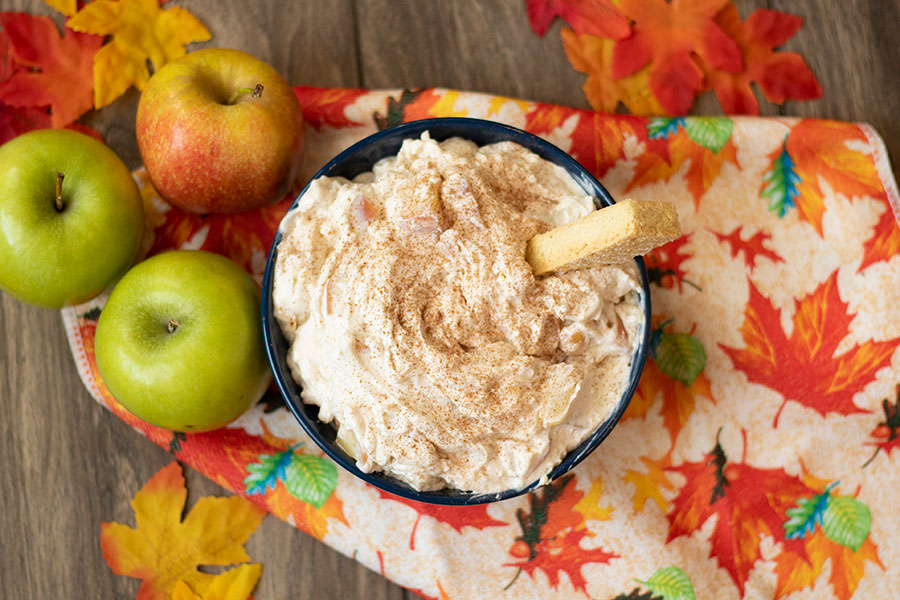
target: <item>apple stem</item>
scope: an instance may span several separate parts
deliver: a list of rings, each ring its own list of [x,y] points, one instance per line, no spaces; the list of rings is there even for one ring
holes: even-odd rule
[[[234,104],[238,97],[242,94],[250,94],[252,98],[257,98],[261,97],[264,88],[262,84],[257,84],[254,88],[244,87],[236,89],[232,96],[229,100],[228,104],[230,105]]]
[[[174,333],[181,325],[179,321],[173,318],[168,321],[167,327],[167,333]]]
[[[65,175],[61,172],[57,172],[56,177],[56,189],[55,206],[57,212],[62,212],[64,207],[62,197],[62,183]]]

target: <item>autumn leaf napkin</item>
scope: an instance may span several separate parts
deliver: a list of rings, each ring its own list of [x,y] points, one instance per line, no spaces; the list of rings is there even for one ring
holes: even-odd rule
[[[686,234],[647,256],[654,315],[651,351],[641,383],[621,423],[599,449],[569,475],[524,497],[466,509],[423,505],[384,494],[337,468],[316,449],[274,393],[226,429],[202,434],[176,434],[145,424],[123,410],[107,391],[96,370],[93,351],[94,328],[105,299],[62,311],[72,349],[86,386],[100,403],[182,461],[270,512],[427,598],[455,599],[626,598],[780,598],[784,597],[889,598],[900,575],[896,490],[900,489],[900,349],[900,201],[881,139],[866,125],[813,120],[709,117],[644,119],[444,89],[392,92],[296,87],[309,127],[304,174],[308,177],[340,150],[380,128],[429,116],[464,116],[493,119],[537,133],[570,153],[601,179],[614,197],[674,201]],[[184,214],[164,203],[139,171],[148,217],[150,253],[178,247],[201,248],[229,255],[259,279],[274,232],[291,199],[249,214],[205,217]]]

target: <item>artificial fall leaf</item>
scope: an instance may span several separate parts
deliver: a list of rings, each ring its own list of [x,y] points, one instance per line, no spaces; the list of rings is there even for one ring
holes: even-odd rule
[[[785,147],[798,177],[796,207],[800,218],[810,223],[818,234],[822,236],[822,217],[824,213],[824,192],[821,184],[824,180],[836,194],[842,194],[849,199],[860,196],[886,200],[886,193],[879,176],[872,156],[850,147],[851,144],[869,144],[866,134],[858,125],[831,121],[807,119],[797,123],[788,134]]]
[[[529,493],[529,511],[519,508],[516,514],[522,533],[514,544],[511,553],[520,557],[520,561],[503,565],[519,568],[509,586],[523,570],[531,577],[536,569],[542,570],[546,575],[551,586],[557,588],[560,581],[560,573],[565,572],[574,588],[586,594],[586,581],[581,572],[582,567],[589,563],[607,563],[618,556],[601,548],[583,549],[580,544],[582,539],[594,535],[585,528],[585,515],[577,509],[586,495],[577,488],[574,476],[569,475],[555,481],[536,492]],[[523,545],[525,552],[512,551]]]
[[[698,207],[703,196],[721,172],[726,163],[730,163],[738,167],[737,152],[733,139],[729,138],[716,152],[692,139],[685,128],[680,127],[666,136],[668,143],[668,157],[652,152],[644,152],[637,159],[633,177],[626,189],[626,193],[637,187],[661,181],[668,181],[683,169],[687,187],[693,198],[695,207]]]
[[[226,571],[216,576],[202,595],[194,592],[185,581],[178,581],[173,589],[172,600],[247,600],[250,596],[260,577],[262,565],[258,564],[245,564]]]
[[[91,108],[91,73],[94,57],[103,42],[102,37],[74,32],[67,28],[62,37],[52,20],[47,17],[5,12],[0,14],[0,23],[9,40],[10,55],[15,63],[28,69],[14,71],[10,77],[0,84],[0,102],[15,107],[37,107],[50,106],[52,115],[50,124],[56,128],[64,127],[74,121]]]
[[[764,246],[764,242],[771,240],[771,235],[761,230],[754,234],[746,240],[742,238],[744,226],[737,226],[728,234],[721,234],[717,232],[713,232],[719,241],[727,243],[730,249],[731,257],[736,259],[740,253],[747,268],[751,270],[755,267],[757,259],[761,257],[767,258],[773,262],[784,262],[783,258],[775,252]]]
[[[439,522],[449,525],[457,532],[462,532],[463,527],[473,527],[480,530],[490,527],[503,526],[507,524],[492,517],[487,513],[487,505],[457,506],[430,504],[414,501],[379,490],[378,491],[381,498],[402,503],[412,508],[417,514],[416,519],[411,529],[409,546],[412,551],[415,547],[415,534],[420,521],[423,515],[433,518]]]
[[[744,69],[736,73],[714,68],[701,59],[701,64],[706,78],[707,86],[714,89],[725,114],[759,114],[759,107],[750,85],[755,81],[769,102],[781,104],[788,100],[808,100],[822,97],[822,90],[815,76],[799,54],[791,52],[774,52],[774,48],[782,45],[792,37],[803,23],[802,18],[772,10],[760,9],[751,14],[747,21],[742,23],[736,6],[730,2],[716,16],[715,23],[736,42],[741,52]]]
[[[863,258],[858,269],[860,271],[877,262],[889,260],[900,253],[900,227],[889,203],[883,200],[881,202],[883,209],[880,217],[874,228],[872,235],[865,243]]]
[[[365,90],[307,87],[303,86],[293,88],[302,108],[304,120],[317,130],[327,127],[338,128],[363,125],[350,119],[346,115],[346,108],[351,105],[361,96],[369,92]]]
[[[783,400],[774,418],[773,427],[777,427],[778,419],[782,409],[789,400],[797,402],[824,416],[831,413],[846,414],[869,412],[853,404],[853,396],[871,382],[880,369],[890,365],[892,355],[900,342],[900,338],[878,342],[870,340],[856,345],[836,356],[836,349],[849,332],[853,315],[847,313],[848,304],[840,299],[836,271],[812,293],[795,302],[792,331],[789,338],[782,329],[780,314],[768,299],[763,297],[753,283],[749,282],[750,294],[740,331],[745,344],[745,348],[733,348],[720,344],[737,369],[744,372],[749,381],[769,387],[783,395]]]
[[[688,536],[702,527],[707,520],[715,515],[716,520],[710,541],[710,557],[715,557],[720,565],[726,569],[742,593],[754,564],[760,557],[760,543],[762,538],[768,536],[781,543],[783,551],[791,551],[803,556],[803,544],[801,540],[785,538],[782,524],[786,518],[786,511],[795,504],[797,498],[813,495],[815,491],[811,489],[798,478],[787,474],[781,469],[759,469],[740,463],[730,463],[717,440],[715,448],[700,461],[667,468],[667,471],[680,473],[687,481],[672,502],[672,509],[667,516],[669,523],[668,542],[680,536]]]
[[[649,68],[645,68],[625,77],[614,79],[611,72],[612,59],[615,42],[609,39],[588,34],[579,35],[570,29],[564,27],[561,32],[562,39],[567,57],[574,69],[587,75],[587,79],[583,87],[587,100],[595,110],[610,113],[615,112],[620,102],[634,115],[660,114],[663,110],[656,98],[652,95],[648,86]]]
[[[613,52],[611,73],[614,79],[630,76],[650,64],[648,82],[650,90],[667,113],[678,115],[687,113],[696,95],[703,87],[703,73],[691,56],[695,53],[712,66],[730,73],[739,73],[742,69],[741,53],[737,45],[712,19],[727,4],[727,0],[622,0],[618,8],[634,22],[633,35],[617,42]]]
[[[669,503],[662,494],[663,489],[670,491],[674,490],[675,486],[668,478],[664,469],[670,465],[670,459],[668,454],[659,460],[654,460],[647,457],[640,457],[647,468],[647,472],[643,473],[633,470],[626,470],[621,480],[627,483],[632,483],[635,487],[635,492],[633,498],[633,508],[635,514],[641,512],[647,500],[653,500],[663,513],[669,512]]]
[[[186,55],[185,44],[210,40],[211,35],[204,25],[185,8],[175,7],[161,10],[157,0],[94,0],[85,6],[66,22],[73,30],[102,35],[111,35],[112,39],[96,56],[93,69],[95,94],[94,103],[96,108],[108,105],[132,85],[141,90],[149,78],[146,60],[151,60],[154,70],[158,70],[168,62]]]
[[[695,408],[697,398],[704,397],[715,403],[709,380],[702,372],[689,386],[663,373],[653,359],[648,359],[634,396],[622,419],[644,418],[656,401],[657,396],[661,397],[660,412],[663,418],[663,423],[673,443]]]
[[[46,111],[31,107],[22,107],[18,108],[8,107],[4,107],[0,112],[0,145],[23,133],[37,129],[51,128],[51,117]]]
[[[631,32],[629,22],[610,0],[526,0],[526,7],[532,29],[538,36],[543,36],[554,19],[558,16],[565,21],[580,35],[584,34],[617,40],[627,37]]]
[[[242,545],[261,523],[266,513],[240,496],[200,498],[182,522],[181,518],[187,494],[180,466],[174,461],[160,470],[132,499],[137,528],[133,528],[117,523],[102,523],[101,544],[104,558],[115,573],[143,580],[137,600],[169,599],[177,582],[184,581],[194,591],[203,595],[215,577],[196,568],[200,565],[226,565],[249,561]]]
[[[44,0],[48,5],[64,15],[69,16],[74,15],[77,10],[77,0]]]
[[[871,562],[884,569],[877,553],[877,547],[868,537],[856,551],[827,538],[822,529],[818,529],[803,539],[804,545],[802,554],[786,551],[780,553],[774,558],[776,579],[775,599],[784,597],[805,588],[811,588],[822,571],[826,562],[830,559],[831,571],[829,578],[835,596],[841,600],[849,600],[858,586],[860,580],[864,574],[866,562]]]

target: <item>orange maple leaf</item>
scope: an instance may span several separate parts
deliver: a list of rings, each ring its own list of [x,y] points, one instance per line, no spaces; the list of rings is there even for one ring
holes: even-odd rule
[[[748,269],[752,270],[755,266],[757,258],[764,257],[774,262],[785,262],[783,258],[775,252],[764,246],[764,242],[771,239],[771,235],[761,230],[745,240],[741,237],[744,227],[739,225],[728,234],[722,234],[714,231],[712,232],[720,242],[727,242],[730,248],[731,258],[737,258],[742,252],[744,263]]]
[[[289,492],[282,481],[278,481],[274,490],[266,496],[266,502],[273,513],[285,520],[291,519],[297,528],[308,533],[317,539],[322,540],[329,531],[328,519],[335,519],[349,526],[343,511],[343,504],[336,493],[332,493],[320,508],[299,499]]]
[[[848,333],[853,316],[847,313],[848,304],[840,299],[836,271],[811,294],[795,302],[792,331],[789,338],[781,327],[780,314],[749,279],[750,297],[744,313],[744,321],[740,330],[746,347],[738,349],[719,344],[730,358],[736,369],[743,371],[750,382],[758,383],[779,392],[784,398],[774,417],[773,427],[777,427],[781,411],[789,400],[795,401],[825,416],[831,413],[846,414],[869,412],[853,404],[853,396],[871,382],[880,369],[890,364],[892,355],[900,342],[900,338],[884,341],[867,341],[835,356],[836,349]]]
[[[616,110],[620,102],[634,115],[660,114],[664,111],[656,98],[652,95],[648,86],[649,68],[642,69],[629,76],[616,79],[612,75],[612,62],[615,42],[609,39],[587,34],[579,35],[567,28],[562,28],[561,35],[567,57],[574,69],[588,76],[583,88],[588,101],[595,110],[611,113]]]
[[[525,571],[531,578],[536,569],[543,570],[553,588],[558,588],[560,572],[565,572],[574,588],[586,594],[586,581],[581,572],[583,565],[590,563],[606,563],[619,556],[599,548],[585,549],[580,546],[582,538],[594,536],[586,527],[584,510],[586,505],[585,494],[577,489],[574,476],[568,475],[529,495],[530,512],[526,513],[523,509],[517,509],[517,518],[523,531],[511,549],[511,555],[522,557],[521,561],[503,564],[519,569],[507,588],[513,583],[521,572]],[[519,544],[525,544],[525,553],[518,553]]]
[[[880,217],[874,228],[872,235],[866,242],[864,246],[864,255],[857,272],[861,271],[867,267],[877,262],[889,260],[900,253],[900,227],[889,203],[882,199],[883,209]]]
[[[566,21],[579,34],[586,34],[614,39],[621,39],[630,35],[630,23],[616,8],[611,0],[526,0],[526,7],[532,29],[538,36],[543,36],[555,18],[559,17]]]
[[[800,55],[792,52],[773,52],[774,48],[782,45],[790,39],[802,25],[803,18],[772,10],[760,9],[751,14],[746,22],[742,23],[737,8],[733,3],[728,3],[718,14],[715,19],[716,24],[737,43],[741,51],[744,69],[737,73],[731,73],[712,67],[701,58],[700,62],[706,78],[706,85],[715,91],[724,112],[728,114],[740,113],[759,114],[759,106],[751,87],[751,82],[756,82],[769,102],[782,104],[787,100],[806,100],[822,97],[822,90],[816,78]]]
[[[804,549],[802,554],[786,551],[780,553],[774,558],[776,579],[775,599],[780,598],[807,587],[812,587],[823,568],[826,561],[830,559],[831,573],[829,577],[835,596],[841,600],[848,600],[853,595],[864,572],[866,562],[872,562],[884,569],[884,565],[880,562],[875,544],[868,537],[862,544],[857,551],[828,539],[821,528],[817,528],[803,539]]]
[[[449,525],[457,532],[461,532],[464,527],[473,527],[480,530],[489,527],[504,526],[508,524],[493,518],[487,512],[487,505],[457,506],[430,504],[420,502],[400,497],[381,490],[377,490],[381,498],[402,503],[412,508],[418,514],[411,530],[409,546],[412,551],[415,547],[415,534],[422,516],[426,515],[433,518],[439,522]]]
[[[92,108],[92,73],[94,57],[103,42],[103,37],[75,32],[67,28],[61,38],[56,26],[50,18],[19,13],[2,12],[0,16],[0,22],[9,43],[9,55],[17,65],[26,68],[13,71],[8,77],[0,80],[0,101],[14,107],[51,107],[51,127],[58,128],[68,125]]]
[[[662,399],[660,410],[664,426],[667,430],[673,443],[695,408],[696,398],[702,396],[715,403],[715,399],[712,393],[709,381],[702,372],[689,387],[661,372],[652,358],[648,358],[636,392],[622,419],[645,418],[659,393]]]
[[[731,138],[716,152],[692,141],[684,129],[680,126],[677,131],[668,137],[668,158],[654,152],[645,152],[638,157],[633,178],[626,188],[626,193],[637,187],[660,181],[667,181],[687,164],[685,177],[688,189],[694,200],[695,207],[699,207],[702,197],[719,175],[724,165],[730,163],[739,167],[736,148]]]
[[[742,69],[741,53],[736,43],[713,21],[713,17],[727,4],[728,0],[623,0],[618,7],[626,16],[635,21],[632,35],[616,43],[612,60],[612,76],[616,79],[629,76],[650,64],[649,87],[664,109],[671,115],[687,114],[695,96],[703,87],[703,72],[691,57],[694,52],[712,66],[730,73],[739,73]]]
[[[180,466],[174,460],[150,479],[132,500],[137,527],[133,528],[117,523],[102,523],[101,544],[104,558],[115,573],[142,579],[138,600],[169,600],[177,582],[183,581],[196,593],[203,594],[216,576],[198,571],[198,565],[226,565],[250,561],[242,545],[261,523],[265,512],[239,496],[200,498],[182,522],[181,518],[187,494]]]
[[[363,125],[346,117],[346,108],[354,102],[361,96],[368,93],[368,90],[354,89],[342,89],[299,86],[293,88],[302,108],[304,120],[317,130],[321,130],[325,126],[335,128]]]
[[[785,538],[783,526],[788,508],[792,507],[798,497],[811,495],[816,493],[798,478],[787,474],[781,469],[759,469],[740,463],[729,463],[718,441],[713,450],[700,461],[666,469],[684,476],[687,482],[672,502],[672,510],[667,516],[669,527],[667,542],[681,536],[688,536],[702,527],[709,518],[716,516],[716,521],[711,537],[710,557],[715,557],[720,565],[726,569],[743,594],[751,569],[760,556],[761,538],[770,536],[787,550],[803,556],[803,540]]]
[[[799,217],[811,224],[818,234],[822,236],[822,217],[824,213],[824,194],[821,183],[826,182],[834,191],[850,199],[863,196],[886,200],[886,194],[871,155],[848,147],[848,142],[869,145],[863,129],[854,124],[821,120],[807,119],[799,122],[790,130],[785,147],[787,152],[794,164],[795,170],[801,181],[796,185],[799,194],[795,201]]]

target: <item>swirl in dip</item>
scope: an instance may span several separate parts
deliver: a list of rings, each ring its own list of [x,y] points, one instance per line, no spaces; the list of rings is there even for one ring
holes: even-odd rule
[[[338,441],[364,472],[381,470],[422,491],[449,487],[486,494],[518,488],[541,479],[608,416],[621,395],[642,318],[635,293],[639,287],[634,262],[535,277],[523,254],[530,237],[593,211],[595,203],[562,168],[509,141],[481,147],[457,137],[438,143],[426,135],[405,141],[396,157],[387,158],[353,180],[323,177],[313,181],[285,223],[284,236],[277,249],[273,291],[274,312],[290,345],[288,362],[305,402],[320,406],[319,419],[338,426]]]

